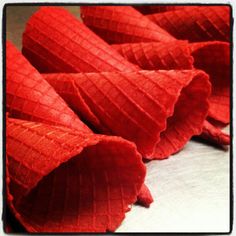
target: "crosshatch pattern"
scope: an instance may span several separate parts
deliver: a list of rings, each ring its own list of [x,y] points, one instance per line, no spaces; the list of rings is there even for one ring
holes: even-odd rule
[[[189,6],[182,9],[170,11],[166,12],[147,15],[148,18],[164,29],[172,35],[178,39],[185,39],[191,42],[216,40],[229,41],[230,37],[230,27],[229,14],[230,8],[227,6],[199,6],[197,7]]]
[[[67,11],[62,8],[43,7],[32,16],[27,24],[23,37],[23,53],[40,72],[71,72],[116,71],[128,71],[137,70],[136,66],[126,60],[107,44]]]
[[[95,73],[65,74],[48,74],[43,76],[55,89],[62,97],[68,95],[62,91],[65,83],[74,84],[78,87],[79,94],[84,100],[92,112],[102,124],[101,128],[98,123],[96,128],[104,132],[103,125],[112,134],[121,136],[135,142],[140,152],[146,157],[159,159],[168,157],[170,153],[176,152],[182,147],[192,135],[200,134],[202,128],[203,122],[207,114],[208,104],[207,100],[210,90],[210,86],[208,81],[208,77],[204,72],[200,71],[142,71],[125,73],[119,72]],[[74,93],[74,100],[76,100],[78,92]],[[175,145],[169,140],[171,139],[175,140]],[[83,117],[86,117],[87,113],[83,113]],[[81,109],[78,105],[76,110]],[[157,150],[154,145],[157,145]]]
[[[136,199],[145,175],[145,167],[141,160],[141,157],[136,150],[135,145],[121,138],[75,132],[67,128],[51,126],[45,124],[7,118],[7,143],[8,169],[10,180],[11,203],[18,215],[16,215],[26,228],[29,224],[30,231],[49,232],[75,232],[88,231],[103,232],[107,230],[114,230],[120,224],[129,205],[133,203]]]
[[[139,43],[113,44],[112,47],[116,49],[121,55],[131,62],[138,65],[141,68],[145,70],[161,70],[180,69],[192,69],[193,59],[190,53],[187,42],[180,42],[173,43],[155,42]]]
[[[91,132],[89,128],[81,122],[79,118],[67,105],[64,101],[55,91],[30,64],[14,46],[9,42],[7,42],[7,59],[6,63],[7,69],[6,89],[7,101],[7,109],[13,117],[52,124],[58,125],[62,125],[86,132]]]
[[[199,69],[206,71],[209,75],[212,86],[212,92],[210,98],[209,117],[214,119],[214,120],[222,122],[226,124],[230,122],[230,92],[229,88],[230,82],[230,47],[229,43],[225,42],[213,41],[215,42],[198,43],[194,43],[190,44],[191,51],[194,58],[194,66]]]
[[[107,42],[110,44],[119,43],[146,42],[155,41],[168,42],[173,41],[176,39],[173,37],[164,30],[145,17],[133,8],[129,6],[81,6],[81,17],[84,23],[97,34]]]

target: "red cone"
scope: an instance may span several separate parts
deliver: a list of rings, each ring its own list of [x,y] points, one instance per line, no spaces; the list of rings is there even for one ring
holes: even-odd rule
[[[42,77],[35,68],[33,68],[30,64],[15,47],[11,42],[7,42],[6,49],[6,106],[11,116],[18,118],[42,122],[50,124],[66,126],[84,132],[91,132],[90,130],[68,106],[64,101],[48,83]]]
[[[81,6],[81,17],[83,21],[88,27],[102,38],[109,43],[125,43],[150,41],[154,41],[165,42],[175,41],[175,39],[164,30],[155,24],[150,20],[146,17],[130,6]]]
[[[16,217],[28,232],[99,232],[114,231],[124,218],[129,205],[135,202],[145,176],[145,167],[138,152],[133,144],[121,138],[82,133],[63,127],[50,126],[45,124],[13,119],[7,119],[7,197],[8,204]]]
[[[203,41],[217,40],[224,41],[230,41],[230,6],[186,6],[179,10],[175,10],[162,13],[153,14],[147,15],[147,17],[172,35],[178,39],[184,39],[188,40],[192,42]]]
[[[136,70],[136,67],[127,61],[106,43],[91,31],[82,23],[65,9],[58,7],[41,7],[36,13],[32,15],[28,22],[23,35],[23,53],[30,62],[41,72],[71,72],[116,71],[131,71]]]
[[[174,43],[170,42],[164,43],[166,42],[157,42],[135,43],[117,44],[113,44],[112,47],[118,51],[122,56],[131,62],[138,65],[141,68],[145,70],[158,70],[162,69],[166,70],[177,69],[193,69],[193,58],[192,58],[188,43],[183,41],[177,41]]]
[[[70,100],[76,107],[76,100],[83,100],[77,104],[86,103],[91,112],[83,112],[79,105],[75,109],[82,111],[84,119],[89,118],[91,113],[94,114],[99,122],[96,127],[100,132],[118,135],[123,137],[136,143],[138,149],[146,158],[151,159],[155,158],[160,159],[165,158],[181,149],[188,140],[194,135],[201,133],[202,126],[208,110],[208,104],[207,99],[210,92],[210,85],[208,81],[208,77],[204,72],[192,70],[184,71],[146,71],[122,73],[123,72],[91,73],[67,74],[52,74],[44,75],[44,77],[67,102],[68,92],[62,92],[62,87],[66,87],[72,84],[77,87],[77,91],[71,95]]]

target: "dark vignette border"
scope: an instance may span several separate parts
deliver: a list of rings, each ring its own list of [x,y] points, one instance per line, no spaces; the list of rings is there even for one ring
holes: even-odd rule
[[[201,233],[191,232],[187,233],[183,232],[169,233],[146,233],[142,232],[134,233],[119,233],[121,232],[111,233],[104,233],[108,235],[121,234],[125,235],[132,234],[143,234],[176,235],[204,235],[202,234],[212,235],[231,234],[233,229],[233,211],[234,207],[233,184],[233,27],[234,21],[232,12],[233,10],[231,4],[224,3],[220,4],[202,3],[180,3],[176,4],[166,3],[134,3],[131,5],[139,6],[143,6],[158,5],[163,6],[167,5],[184,6],[228,6],[230,9],[230,29],[231,27],[230,36],[230,74],[231,78],[230,89],[230,177],[229,175],[230,181],[230,227],[228,232],[205,232]],[[2,169],[3,173],[2,179],[3,193],[3,210],[2,217],[3,225],[5,233],[7,233],[5,229],[6,223],[7,210],[6,197],[6,181],[5,183],[6,175],[6,114],[6,19],[6,10],[8,6],[73,6],[81,6],[86,5],[91,6],[102,5],[106,6],[107,5],[120,6],[118,5],[128,6],[132,3],[104,3],[99,4],[89,3],[70,3],[72,2],[64,3],[57,2],[51,3],[46,2],[42,3],[37,2],[31,3],[6,3],[3,7],[2,30],[2,53],[3,65],[2,70],[3,74],[2,83],[3,104],[2,102],[3,108],[2,107],[3,124],[2,138],[3,144],[3,165]],[[97,235],[100,233],[78,233],[53,233],[55,235],[84,235]],[[24,232],[20,226],[20,231],[16,233],[10,233],[18,235],[19,234],[30,235],[30,233]],[[33,233],[39,235],[47,235],[42,233]],[[52,235],[52,233],[46,233],[48,235]]]

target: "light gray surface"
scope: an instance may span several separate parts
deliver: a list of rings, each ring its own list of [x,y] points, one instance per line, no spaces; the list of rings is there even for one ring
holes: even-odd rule
[[[229,151],[223,151],[209,145],[194,141],[190,141],[181,152],[163,161],[153,161],[147,164],[147,177],[146,184],[150,187],[155,201],[149,209],[134,205],[131,211],[126,214],[126,218],[116,232],[225,232],[229,231]],[[7,38],[17,45],[20,50],[21,47],[21,36],[28,18],[38,7],[10,7],[7,11]],[[74,14],[79,16],[79,7],[66,7]]]
[[[148,210],[138,206],[133,206],[133,208],[128,214],[126,218],[117,232],[225,232],[229,231],[229,153],[195,141],[190,141],[181,152],[163,161],[153,161],[147,164],[147,184],[151,190],[155,201]]]

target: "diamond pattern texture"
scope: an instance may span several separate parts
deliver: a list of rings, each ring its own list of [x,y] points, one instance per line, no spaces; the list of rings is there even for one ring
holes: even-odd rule
[[[81,6],[81,17],[86,25],[93,31],[107,42],[111,44],[112,43],[129,43],[134,42],[155,41],[166,42],[175,41],[175,38],[173,37],[164,30],[155,24],[146,17],[130,6]]]
[[[211,42],[206,42],[194,43],[190,44],[191,53],[194,58],[194,65],[196,68],[204,70],[205,72],[209,74],[212,85],[212,93],[210,99],[210,103],[209,112],[208,116],[216,120],[225,124],[228,124],[230,120],[230,58],[230,45],[226,42],[221,42],[213,41]]]
[[[137,43],[115,44],[111,46],[118,51],[121,55],[131,62],[138,65],[141,68],[145,70],[157,70],[164,69],[162,70],[181,69],[193,69],[193,59],[187,42],[182,41],[177,41],[174,43],[170,42],[164,43],[166,42],[155,42]]]
[[[147,14],[152,14],[157,13],[170,11],[175,10],[179,10],[185,7],[180,5],[179,6],[173,5],[148,5],[142,6],[142,5],[140,6],[135,6],[135,9],[141,12],[141,13],[146,15]]]
[[[91,132],[90,130],[68,106],[64,101],[48,83],[42,77],[35,68],[33,68],[30,64],[15,47],[12,43],[8,42],[7,41],[6,50],[6,106],[11,116],[18,118],[48,123],[50,124],[67,126],[84,132]]]
[[[55,89],[64,99],[68,96],[67,92],[63,91],[63,87],[68,87],[64,84],[74,84],[77,88],[77,92],[71,97],[76,105],[79,93],[92,112],[100,122],[101,125],[97,124],[96,128],[101,132],[120,136],[136,143],[138,149],[144,157],[151,159],[155,158],[160,159],[168,157],[171,154],[180,150],[184,145],[193,135],[200,134],[204,120],[207,114],[208,108],[208,98],[210,91],[210,86],[207,75],[201,71],[192,70],[184,71],[171,70],[169,71],[160,71],[116,72],[68,74],[47,74],[43,76]],[[87,114],[85,112],[82,117],[86,118]],[[78,105],[76,109],[81,109]]]
[[[216,40],[225,41],[230,41],[230,7],[226,6],[199,6],[195,7],[191,6],[186,6],[179,10],[175,10],[166,12],[147,15],[147,17],[172,35],[178,39],[186,39],[192,42]]]
[[[135,202],[145,176],[145,168],[140,155],[137,151],[135,145],[121,138],[82,133],[68,128],[52,126],[46,124],[8,118],[7,123],[7,195],[8,202],[17,219],[24,225],[28,232],[105,232],[106,230],[113,231],[119,226],[124,217],[129,205]]]
[[[131,71],[136,70],[136,66],[128,62],[106,43],[91,31],[82,23],[65,9],[58,7],[41,7],[28,21],[23,37],[23,53],[30,62],[41,72],[81,72],[118,71]]]

